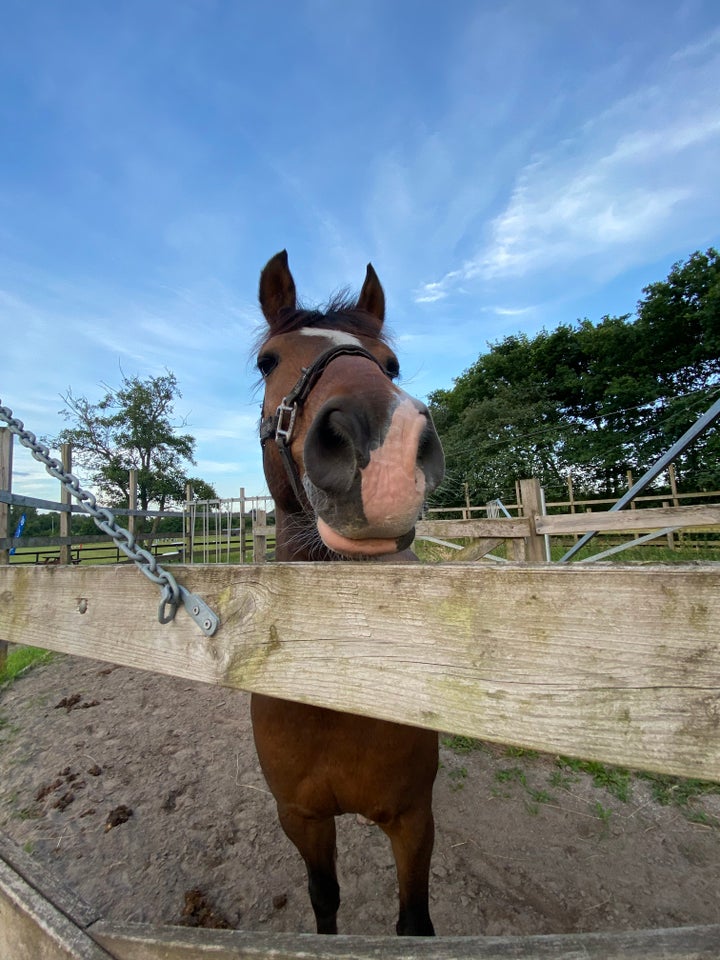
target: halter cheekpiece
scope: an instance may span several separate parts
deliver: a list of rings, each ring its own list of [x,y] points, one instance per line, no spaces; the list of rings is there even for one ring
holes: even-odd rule
[[[317,357],[309,366],[302,369],[301,375],[292,389],[281,401],[274,414],[261,420],[259,434],[262,447],[270,439],[275,440],[293,490],[299,502],[303,505],[307,500],[297,468],[290,451],[290,444],[297,414],[324,371],[333,360],[342,355],[357,356],[370,360],[378,366],[387,377],[387,372],[380,361],[363,347],[346,344],[332,347]]]

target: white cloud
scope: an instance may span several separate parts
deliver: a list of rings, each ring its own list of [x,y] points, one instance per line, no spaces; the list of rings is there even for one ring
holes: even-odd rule
[[[487,239],[476,253],[438,279],[423,284],[415,293],[416,303],[435,303],[461,290],[464,284],[496,282],[576,269],[585,261],[614,260],[617,270],[676,248],[683,243],[700,245],[715,228],[720,211],[720,197],[716,185],[720,156],[720,55],[698,65],[688,56],[671,59],[661,77],[621,99],[575,129],[574,134],[531,158],[520,170],[504,208],[487,225]],[[692,50],[693,56],[711,52],[715,42],[699,44]]]

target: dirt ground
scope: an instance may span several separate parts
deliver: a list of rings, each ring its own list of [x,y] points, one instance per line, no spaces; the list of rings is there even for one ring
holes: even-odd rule
[[[268,931],[314,931],[301,860],[280,829],[254,753],[247,695],[65,656],[31,671],[0,692],[0,828],[109,919],[166,923],[199,923]],[[687,807],[658,804],[647,782],[636,779],[624,803],[586,774],[559,767],[554,758],[517,756],[503,747],[443,745],[434,801],[437,831],[431,881],[431,911],[439,935],[511,935],[679,926],[720,922],[720,828],[720,795],[706,796]],[[392,934],[397,904],[394,867],[387,840],[378,828],[346,815],[338,822],[338,862],[343,902],[338,922],[342,933]]]

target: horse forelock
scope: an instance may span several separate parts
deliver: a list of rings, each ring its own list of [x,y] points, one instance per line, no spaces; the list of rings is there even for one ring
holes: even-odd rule
[[[342,291],[321,308],[311,309],[302,308],[282,310],[274,320],[271,328],[264,328],[258,340],[259,346],[272,336],[294,332],[304,329],[323,329],[334,330],[387,343],[390,341],[383,330],[379,331],[377,318],[357,307],[357,301]]]

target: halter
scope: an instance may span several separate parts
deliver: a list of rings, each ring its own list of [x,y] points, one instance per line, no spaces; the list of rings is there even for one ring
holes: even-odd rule
[[[362,346],[336,345],[318,356],[310,366],[302,368],[302,374],[290,392],[283,398],[274,415],[262,419],[260,425],[260,440],[262,448],[269,439],[275,440],[291,486],[299,503],[304,506],[307,499],[297,467],[291,455],[290,444],[297,414],[307,399],[311,391],[329,364],[338,357],[343,355],[356,356],[371,360],[388,376],[381,362]]]

